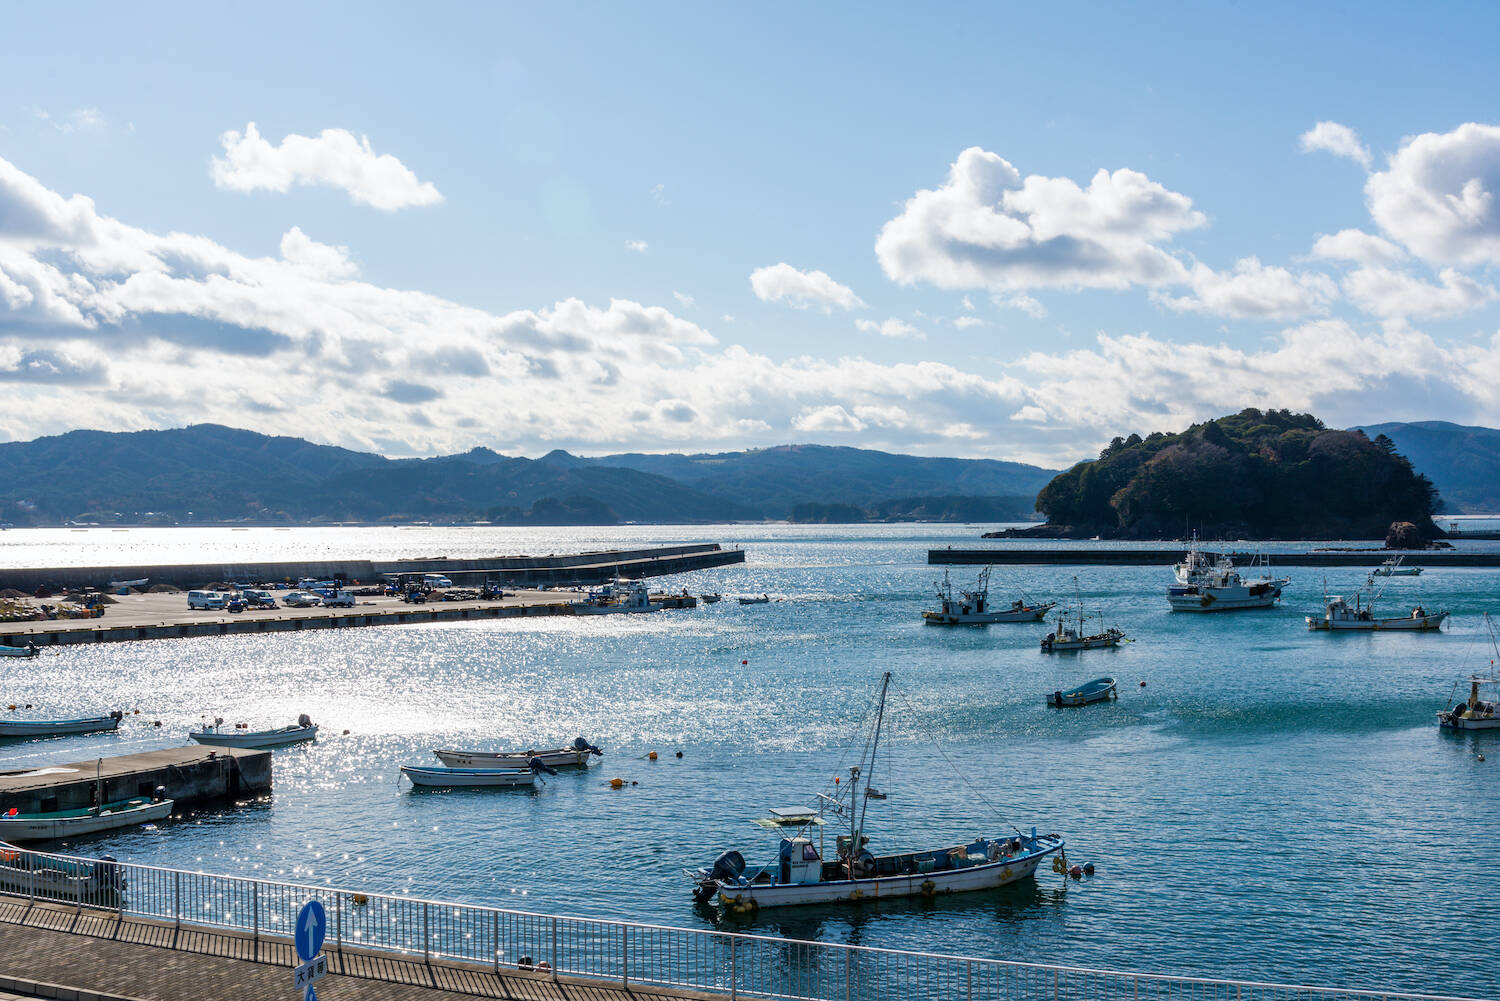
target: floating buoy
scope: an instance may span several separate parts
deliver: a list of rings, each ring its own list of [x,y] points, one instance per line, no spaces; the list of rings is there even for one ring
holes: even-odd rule
[[[748,665],[748,660],[746,659],[742,659],[742,666],[747,665]]]
[[[134,711],[133,709],[133,715],[137,715],[141,714],[139,709],[135,709]]]
[[[632,780],[631,785],[632,786],[638,786],[639,782],[635,780]]]
[[[839,785],[841,781],[840,777],[836,776],[835,779],[835,785]]]
[[[681,759],[683,756],[683,752],[679,749],[675,754],[675,758]]]
[[[1477,755],[1477,760],[1482,763],[1485,759],[1484,755],[1481,753]]]
[[[623,787],[623,780],[617,777],[610,779],[609,784],[612,789],[619,789]]]
[[[345,729],[342,731],[342,735],[349,735],[351,731],[349,729]]]
[[[1075,863],[1068,871],[1069,875],[1076,880],[1081,878],[1083,874],[1083,868]]]
[[[6,709],[13,711],[17,709],[17,704],[9,704]]]
[[[1084,874],[1092,876],[1095,871],[1095,864],[1091,862],[1085,864],[1083,868]]]
[[[154,720],[152,724],[154,728],[160,728],[162,725],[162,721],[158,720]]]
[[[657,752],[653,750],[648,755],[648,760],[655,761],[659,758]]]
[[[1142,680],[1139,684],[1140,688],[1145,688],[1147,685],[1146,681]]]

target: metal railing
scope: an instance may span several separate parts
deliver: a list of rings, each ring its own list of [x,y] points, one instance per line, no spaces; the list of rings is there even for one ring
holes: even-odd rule
[[[230,931],[284,943],[292,937],[295,915],[307,900],[319,899],[328,914],[326,951],[371,950],[429,962],[450,961],[484,965],[497,973],[519,970],[620,984],[675,988],[739,997],[796,1001],[1259,1001],[1465,1001],[1451,996],[1372,990],[1336,989],[1046,965],[561,916],[259,880],[6,848],[0,849],[0,894],[99,909],[200,929]]]

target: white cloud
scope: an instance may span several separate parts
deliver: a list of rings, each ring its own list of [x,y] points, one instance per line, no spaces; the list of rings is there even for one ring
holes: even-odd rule
[[[1366,265],[1388,265],[1397,264],[1407,259],[1406,253],[1393,243],[1380,237],[1354,229],[1344,229],[1335,234],[1319,236],[1312,249],[1312,256],[1318,259],[1351,261]]]
[[[640,240],[627,240],[625,243],[625,248],[630,251],[637,253],[644,254],[648,252],[648,245],[646,241]]]
[[[1152,299],[1178,312],[1196,312],[1235,317],[1293,318],[1323,311],[1337,296],[1337,287],[1331,279],[1319,273],[1295,274],[1283,268],[1263,265],[1256,257],[1247,257],[1236,262],[1233,272],[1217,272],[1200,263],[1194,265],[1189,277],[1192,295],[1173,297],[1159,291],[1153,293]]]
[[[242,192],[261,190],[287,192],[293,184],[330,186],[346,191],[354,202],[387,211],[439,203],[444,199],[432,183],[419,180],[400,160],[389,154],[376,154],[367,137],[358,137],[345,129],[326,129],[316,137],[288,134],[277,147],[262,138],[252,121],[242,133],[230,129],[219,137],[226,156],[213,159],[211,171],[217,187]]]
[[[792,426],[797,430],[805,432],[856,432],[864,430],[867,425],[839,405],[828,405],[803,411],[793,419]]]
[[[783,302],[799,309],[817,308],[827,314],[835,308],[850,310],[865,308],[865,304],[850,288],[835,281],[826,273],[820,270],[802,271],[782,261],[775,265],[757,268],[750,275],[751,288],[759,299],[769,302]]]
[[[1344,278],[1343,286],[1346,297],[1364,312],[1384,318],[1425,317],[1439,317],[1455,315],[1472,310],[1496,299],[1498,295],[1493,287],[1482,284],[1451,268],[1443,269],[1439,275],[1440,285],[1431,284],[1402,271],[1378,266],[1368,266],[1356,269]]]
[[[1024,293],[1015,292],[1006,294],[998,293],[991,296],[993,304],[1000,308],[1016,309],[1035,319],[1041,319],[1047,317],[1047,311],[1044,305],[1033,297]]]
[[[1398,152],[1391,156],[1386,170],[1370,175],[1364,191],[1373,217],[1382,230],[1426,261],[1447,265],[1500,264],[1500,207],[1496,201],[1500,188],[1500,126],[1467,123],[1446,134],[1427,133],[1406,140]]]
[[[1068,178],[1025,176],[997,154],[973,146],[959,154],[941,188],[918,191],[882,229],[874,249],[887,276],[905,285],[925,281],[946,289],[979,288],[1021,290],[1039,287],[1125,288],[1133,284],[1153,286],[1185,280],[1184,265],[1159,246],[1177,232],[1203,225],[1206,217],[1192,208],[1191,200],[1132,170],[1098,171],[1084,189]]]
[[[296,266],[313,277],[332,279],[354,277],[358,272],[358,267],[348,258],[348,248],[321,244],[306,236],[299,227],[294,227],[281,237],[280,250],[283,260]]]
[[[1371,165],[1371,153],[1360,141],[1356,132],[1347,126],[1331,121],[1321,121],[1300,137],[1300,145],[1303,152],[1324,151],[1353,160],[1369,171]]]
[[[926,338],[925,332],[897,318],[890,318],[880,323],[865,319],[860,319],[855,321],[856,328],[865,333],[873,333],[890,338],[906,338],[922,340]]]
[[[954,321],[954,326],[961,330],[985,326],[985,321],[977,316],[967,315],[958,317]]]
[[[41,107],[32,107],[33,116],[48,123],[57,131],[64,134],[103,129],[106,123],[103,115],[97,107],[83,107],[75,109],[67,114],[56,118]]]
[[[650,194],[653,200],[659,205],[666,205],[667,201],[664,184],[658,183],[653,186],[650,190]]]
[[[675,290],[672,293],[673,297],[684,307],[690,308],[695,305],[695,297]]]

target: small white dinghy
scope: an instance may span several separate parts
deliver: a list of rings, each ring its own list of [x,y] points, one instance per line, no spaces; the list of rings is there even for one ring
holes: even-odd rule
[[[46,720],[0,719],[0,737],[44,737],[117,730],[123,717],[121,711],[115,711],[106,716],[85,718]]]
[[[226,729],[222,718],[216,717],[212,724],[205,725],[203,729],[189,732],[189,737],[200,745],[223,746],[250,749],[262,749],[288,745],[316,739],[318,728],[306,714],[302,714],[296,724],[272,730],[251,731],[243,723]]]
[[[534,757],[527,768],[459,768],[442,766],[432,767],[403,765],[400,769],[402,775],[412,782],[414,788],[460,788],[533,786],[541,773],[557,774],[555,770]]]
[[[446,766],[460,768],[521,769],[530,767],[530,760],[536,759],[553,768],[566,767],[588,767],[592,756],[602,756],[602,750],[591,744],[585,738],[577,737],[570,747],[539,751],[485,752],[440,749],[433,752]]]

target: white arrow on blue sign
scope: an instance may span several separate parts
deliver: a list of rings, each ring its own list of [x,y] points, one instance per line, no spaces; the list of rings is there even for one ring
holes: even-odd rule
[[[310,961],[321,950],[326,934],[326,921],[324,908],[318,900],[311,900],[302,907],[298,914],[295,930],[295,943],[298,957],[305,962]]]

